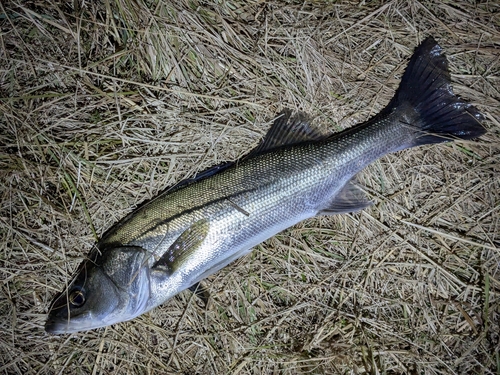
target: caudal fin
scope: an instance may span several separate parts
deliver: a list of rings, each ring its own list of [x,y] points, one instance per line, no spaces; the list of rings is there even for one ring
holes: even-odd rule
[[[405,147],[411,147],[426,144],[445,142],[455,139],[469,139],[478,137],[486,132],[480,122],[483,118],[482,114],[474,107],[462,100],[454,94],[451,85],[447,61],[442,49],[432,37],[428,37],[415,51],[402,78],[401,84],[394,97],[384,112],[397,110],[398,108],[411,106],[416,113],[417,122],[408,125],[418,126],[419,130],[412,143]]]

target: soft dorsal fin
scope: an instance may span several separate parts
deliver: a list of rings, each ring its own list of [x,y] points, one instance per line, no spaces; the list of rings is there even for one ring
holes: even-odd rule
[[[316,141],[325,139],[327,135],[323,133],[320,129],[312,127],[310,124],[311,120],[310,116],[302,112],[298,112],[293,116],[291,109],[284,109],[278,116],[264,138],[261,144],[257,148],[252,151],[252,154],[256,154],[272,150],[284,146],[297,144],[310,141]]]

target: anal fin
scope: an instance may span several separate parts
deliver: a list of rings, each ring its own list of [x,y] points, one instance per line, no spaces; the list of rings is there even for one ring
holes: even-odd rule
[[[328,206],[319,211],[317,215],[328,215],[348,213],[359,211],[368,207],[374,203],[366,198],[365,194],[356,185],[352,178],[333,199],[329,202]]]

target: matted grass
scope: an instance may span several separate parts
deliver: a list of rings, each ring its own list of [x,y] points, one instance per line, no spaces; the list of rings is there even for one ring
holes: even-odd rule
[[[500,292],[500,145],[500,7],[494,3],[404,1],[355,3],[345,2],[178,1],[108,0],[101,2],[1,2],[0,7],[0,194],[0,314],[0,373],[5,374],[363,374],[500,374],[499,336]],[[310,219],[272,238],[206,281],[212,298],[206,309],[187,291],[133,321],[74,335],[48,336],[43,329],[47,308],[102,233],[139,204],[167,187],[210,166],[243,156],[261,140],[276,113],[285,107],[306,111],[316,117],[316,123],[333,132],[346,128],[375,115],[391,98],[414,47],[428,35],[435,36],[447,54],[455,90],[485,113],[488,133],[478,141],[421,147],[385,157],[368,168],[358,179],[376,204],[358,214]]]

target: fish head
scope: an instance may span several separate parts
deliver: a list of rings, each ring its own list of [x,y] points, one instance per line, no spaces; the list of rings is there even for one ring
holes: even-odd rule
[[[100,254],[83,262],[73,280],[65,290],[55,298],[51,306],[45,326],[46,332],[54,334],[72,333],[102,327],[132,319],[145,312],[146,305],[150,295],[149,274],[149,268],[146,253],[142,248],[134,247],[117,247],[110,249],[106,249]]]

